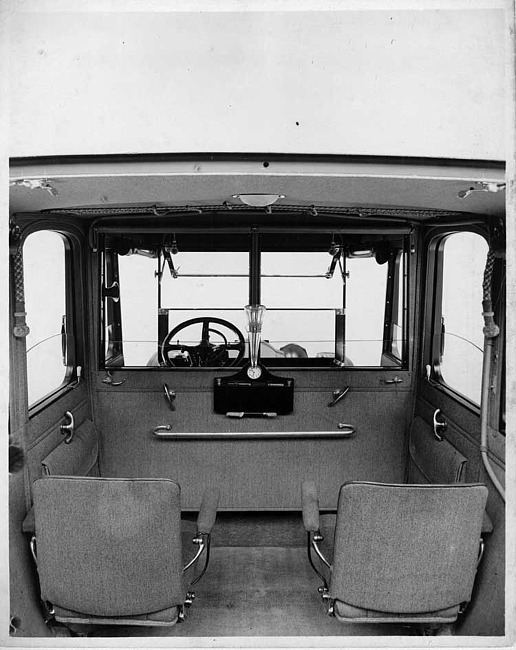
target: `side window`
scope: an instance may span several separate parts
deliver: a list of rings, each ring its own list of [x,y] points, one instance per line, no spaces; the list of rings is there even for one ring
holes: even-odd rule
[[[476,404],[480,405],[481,382],[483,355],[482,281],[488,248],[486,240],[476,233],[460,232],[446,237],[439,246],[437,252],[441,259],[440,265],[442,269],[442,293],[440,304],[436,300],[436,312],[434,316],[434,368],[440,381],[447,386]]]
[[[30,407],[62,386],[71,376],[72,359],[71,330],[71,314],[67,312],[66,272],[67,254],[67,243],[64,237],[54,231],[38,231],[28,236],[23,245],[25,302],[30,332],[26,339],[27,359],[28,402]]]

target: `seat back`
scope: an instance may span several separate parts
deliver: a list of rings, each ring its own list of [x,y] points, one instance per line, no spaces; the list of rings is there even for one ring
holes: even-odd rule
[[[93,617],[139,616],[177,606],[184,602],[185,592],[182,581],[182,568],[180,522],[180,488],[174,481],[167,479],[132,479],[85,477],[49,476],[34,482],[34,497],[38,568],[42,598],[61,608]]]
[[[476,569],[481,531],[482,518],[487,498],[487,487],[477,484],[433,485],[393,485],[362,482],[355,482],[342,485],[339,496],[330,597],[363,609],[398,614],[422,613],[445,609],[470,600]]]

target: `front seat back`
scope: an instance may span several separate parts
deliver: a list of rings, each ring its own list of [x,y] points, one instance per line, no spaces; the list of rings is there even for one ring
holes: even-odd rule
[[[179,485],[168,479],[134,479],[51,476],[34,482],[34,502],[37,549],[37,562],[42,598],[53,604],[56,620],[66,623],[100,623],[150,625],[170,625],[176,622],[186,595],[182,575],[182,563]]]

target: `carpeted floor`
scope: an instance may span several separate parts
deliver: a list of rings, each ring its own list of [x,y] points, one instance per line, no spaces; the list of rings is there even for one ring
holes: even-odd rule
[[[112,628],[104,630],[99,636],[135,637],[143,636],[190,637],[243,637],[250,636],[272,637],[362,636],[407,635],[407,629],[397,625],[344,625],[326,615],[323,603],[317,591],[320,582],[308,564],[305,547],[297,546],[284,547],[276,546],[213,547],[210,565],[206,574],[196,588],[196,600],[187,614],[186,621],[171,628]]]

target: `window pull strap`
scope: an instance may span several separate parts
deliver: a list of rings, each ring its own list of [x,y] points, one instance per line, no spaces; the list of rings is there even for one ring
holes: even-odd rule
[[[26,318],[24,288],[23,255],[21,241],[21,229],[13,222],[10,223],[10,254],[14,283],[15,305],[13,316],[14,316],[13,335],[17,338],[24,338],[28,336],[30,330],[26,323]]]
[[[26,357],[26,345],[25,338],[30,333],[26,321],[23,275],[23,263],[21,229],[11,219],[9,235],[9,249],[14,287],[13,335],[17,340],[13,345],[13,354],[18,370],[12,384],[13,396],[9,422],[9,444],[21,448],[23,456],[23,462],[15,470],[23,473],[23,487],[26,511],[31,509],[31,495],[30,480],[27,459],[27,433],[28,415],[27,411],[28,397],[27,370],[24,361]]]
[[[492,281],[495,259],[494,251],[490,248],[488,252],[484,273],[483,284],[483,299],[482,304],[483,308],[484,328],[483,332],[485,337],[488,339],[496,338],[499,334],[500,330],[494,320],[494,313],[492,303]]]

